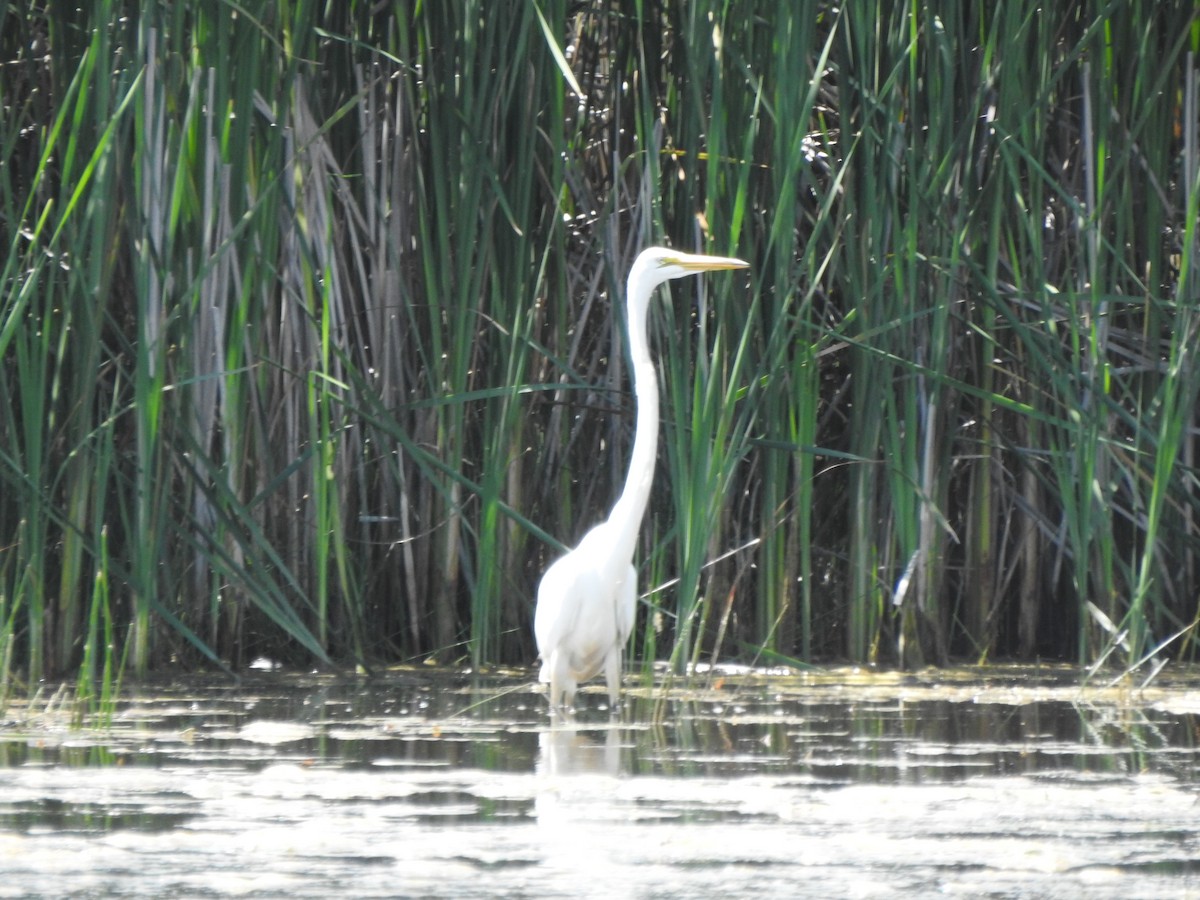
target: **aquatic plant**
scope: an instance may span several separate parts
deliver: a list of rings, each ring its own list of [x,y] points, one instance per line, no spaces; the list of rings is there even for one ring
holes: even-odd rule
[[[653,242],[751,260],[749,284],[677,285],[656,350],[666,385],[659,477],[640,538],[647,585],[632,654],[644,659],[916,663],[1036,655],[1132,664],[1194,654],[1197,613],[1196,369],[1197,27],[1193,4],[825,4],[682,3],[675,0],[402,4],[129,4],[105,0],[66,14],[41,2],[0,7],[0,628],[6,690],[73,673],[92,685],[174,663],[238,667],[261,655],[293,661],[533,662],[532,593],[545,563],[597,521],[620,489],[634,418],[621,342],[620,280],[637,251]]]

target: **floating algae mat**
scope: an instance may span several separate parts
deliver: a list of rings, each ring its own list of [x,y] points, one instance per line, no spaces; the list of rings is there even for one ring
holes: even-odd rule
[[[622,714],[610,718],[599,685],[583,691],[574,722],[552,721],[529,673],[480,675],[409,669],[366,680],[319,676],[264,676],[242,681],[144,685],[128,690],[104,721],[72,728],[69,714],[45,699],[8,704],[0,729],[0,897],[106,896],[267,897],[728,897],[797,896],[1200,897],[1200,672],[1168,669],[1147,686],[1059,669],[996,668],[897,674],[844,669],[802,674],[729,669],[647,683],[630,680]]]

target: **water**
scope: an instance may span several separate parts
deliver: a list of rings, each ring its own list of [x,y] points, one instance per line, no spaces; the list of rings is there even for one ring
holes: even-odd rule
[[[599,690],[586,692],[574,724],[551,723],[528,677],[467,676],[415,669],[367,681],[327,677],[259,677],[235,687],[226,682],[158,684],[127,691],[107,727],[71,728],[67,716],[45,700],[9,708],[0,727],[0,897],[763,897],[1200,897],[1200,676],[1163,674],[1149,687],[1088,685],[1066,670],[995,669],[902,676],[840,670],[803,676],[731,671],[711,673],[693,683],[631,688],[622,717],[610,721]]]

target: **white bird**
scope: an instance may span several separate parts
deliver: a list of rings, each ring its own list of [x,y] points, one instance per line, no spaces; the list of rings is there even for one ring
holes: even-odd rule
[[[623,650],[633,626],[636,612],[636,572],[632,561],[637,534],[648,501],[655,466],[659,421],[659,400],[656,372],[647,340],[647,313],[653,289],[668,280],[706,271],[745,268],[749,263],[733,258],[688,254],[664,248],[648,248],[636,257],[627,281],[627,328],[637,415],[635,435],[628,475],[622,492],[608,518],[588,531],[578,546],[554,562],[544,573],[538,590],[534,629],[542,664],[538,681],[549,683],[550,708],[564,711],[572,706],[578,685],[604,670],[611,707],[615,709],[619,696]]]

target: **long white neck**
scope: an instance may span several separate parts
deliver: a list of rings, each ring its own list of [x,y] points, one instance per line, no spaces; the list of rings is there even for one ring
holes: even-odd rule
[[[628,341],[632,364],[632,379],[637,408],[635,435],[628,472],[624,488],[608,519],[620,544],[616,549],[622,558],[632,559],[638,531],[647,505],[652,484],[656,460],[659,425],[659,396],[656,371],[650,355],[647,333],[648,303],[656,285],[645,287],[637,294],[633,289],[634,276],[631,272],[627,293],[627,315]]]

